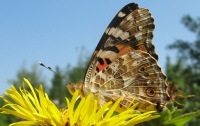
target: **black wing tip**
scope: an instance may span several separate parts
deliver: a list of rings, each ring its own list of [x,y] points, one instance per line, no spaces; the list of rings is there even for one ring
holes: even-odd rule
[[[118,12],[126,13],[125,14],[127,15],[133,11],[139,9],[139,7],[137,3],[130,3],[126,5]]]

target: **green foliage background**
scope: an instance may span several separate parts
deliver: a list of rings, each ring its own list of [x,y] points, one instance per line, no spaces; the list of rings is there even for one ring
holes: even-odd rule
[[[195,97],[189,98],[181,98],[177,99],[177,100],[185,105],[186,112],[190,112],[199,110],[200,108],[200,18],[194,19],[190,16],[186,15],[182,18],[182,22],[185,27],[194,34],[196,35],[196,40],[191,41],[185,40],[181,40],[181,39],[176,41],[172,44],[167,47],[170,49],[175,49],[177,52],[177,62],[173,64],[170,62],[170,58],[168,57],[167,59],[166,68],[166,72],[169,81],[175,82],[176,85],[182,90],[184,95],[188,95],[191,94],[195,95]],[[195,118],[186,125],[190,126],[196,125],[200,124],[200,116],[196,117],[198,118]]]

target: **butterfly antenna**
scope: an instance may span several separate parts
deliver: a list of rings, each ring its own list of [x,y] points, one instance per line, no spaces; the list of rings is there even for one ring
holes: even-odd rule
[[[71,83],[68,79],[67,80],[65,76],[63,76],[51,69],[52,68],[48,66],[48,67],[43,64],[42,62],[39,62],[39,66],[40,64],[43,68],[44,67],[57,75],[63,79],[64,79],[70,83],[70,84],[74,84],[72,82]]]

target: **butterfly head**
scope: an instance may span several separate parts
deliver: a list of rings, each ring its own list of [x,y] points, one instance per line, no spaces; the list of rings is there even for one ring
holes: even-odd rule
[[[81,97],[85,96],[84,95],[83,88],[83,83],[81,82],[74,84],[67,84],[67,88],[71,95],[72,94],[73,95],[76,90],[79,90],[80,92]]]

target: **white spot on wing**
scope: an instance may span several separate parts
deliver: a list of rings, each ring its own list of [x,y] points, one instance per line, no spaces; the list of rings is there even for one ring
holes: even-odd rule
[[[117,38],[118,37],[124,32],[120,29],[118,27],[117,29],[116,27],[115,32],[114,31],[112,35]]]
[[[106,74],[103,74],[101,70],[100,74],[101,80],[104,79],[102,80],[106,80]]]
[[[136,52],[130,52],[130,55],[132,59],[137,59],[141,57],[142,56],[138,54],[138,51],[134,51]],[[133,61],[133,63],[134,63],[134,62]]]
[[[132,14],[131,14],[127,16],[127,20],[134,20],[134,16],[133,18]]]
[[[115,72],[119,69],[119,62],[116,62],[111,65],[110,64],[110,68]]]
[[[118,17],[124,17],[126,14],[122,12],[119,12],[118,15]]]
[[[134,67],[138,66],[138,62],[136,61],[132,61],[134,62],[130,65],[133,67]]]
[[[129,37],[129,33],[127,32],[123,32],[123,30],[120,30],[122,29],[112,27],[112,29],[111,27],[108,33],[106,34],[111,35],[112,35],[117,38],[119,37],[123,40]]]
[[[111,35],[114,31],[115,33],[115,28],[113,27],[111,28],[110,28],[109,32],[106,34]]]
[[[100,55],[102,56],[100,57],[104,58],[108,58],[112,61],[113,60],[117,57],[117,53],[116,53],[112,51],[106,51]],[[111,56],[113,57],[110,57]]]
[[[141,40],[142,38],[142,32],[139,32],[134,35],[137,40]]]
[[[129,37],[129,33],[127,32],[125,32],[119,37],[123,40]]]
[[[141,26],[140,26],[137,28],[141,31],[143,27]]]
[[[107,35],[110,29],[110,27],[108,27],[105,31],[105,32]]]

